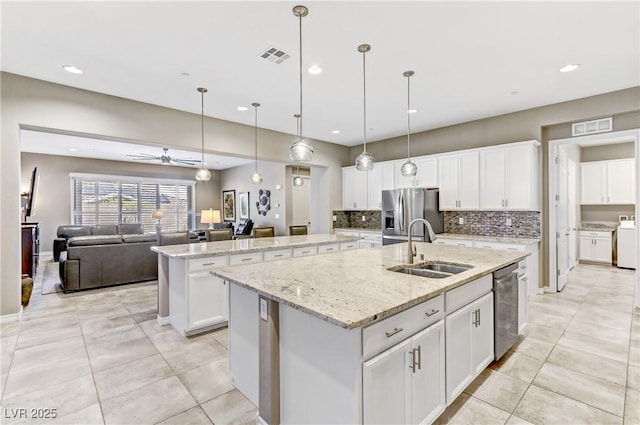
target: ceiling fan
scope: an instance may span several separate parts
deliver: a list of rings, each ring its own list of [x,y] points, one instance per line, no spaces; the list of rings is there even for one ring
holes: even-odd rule
[[[200,160],[187,158],[172,158],[168,153],[168,148],[163,148],[164,153],[160,156],[142,153],[140,154],[126,154],[135,160],[146,161],[158,161],[162,164],[173,164],[194,165],[201,162]]]

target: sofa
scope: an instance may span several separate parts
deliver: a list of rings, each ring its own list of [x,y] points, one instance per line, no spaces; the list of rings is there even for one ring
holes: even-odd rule
[[[84,236],[97,236],[114,235],[137,234],[144,234],[144,230],[141,224],[135,223],[125,223],[121,224],[104,224],[80,226],[76,225],[62,225],[57,228],[57,236],[53,242],[53,257],[55,262],[59,261],[60,252],[66,251],[68,240],[73,237]]]

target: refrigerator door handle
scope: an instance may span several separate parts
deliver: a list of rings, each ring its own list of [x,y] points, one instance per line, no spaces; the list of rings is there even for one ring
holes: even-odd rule
[[[404,223],[405,217],[404,198],[403,193],[401,190],[399,193],[399,204],[398,202],[399,208],[399,213],[400,211],[399,219],[400,217],[399,223],[400,231],[404,233]]]

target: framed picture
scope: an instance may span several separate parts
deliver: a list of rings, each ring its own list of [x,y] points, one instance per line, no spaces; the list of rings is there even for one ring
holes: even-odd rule
[[[235,190],[224,190],[222,193],[223,215],[223,221],[236,222],[235,211],[236,207],[235,200]]]
[[[250,212],[249,203],[249,192],[241,192],[243,193],[239,193],[239,218],[242,219],[249,219],[249,210]]]

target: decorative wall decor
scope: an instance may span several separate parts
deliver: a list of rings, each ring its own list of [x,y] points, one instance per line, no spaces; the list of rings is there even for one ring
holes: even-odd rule
[[[239,218],[242,219],[246,219],[250,218],[249,197],[249,192],[243,192],[239,193]]]
[[[258,195],[258,200],[256,203],[257,210],[259,215],[266,216],[268,211],[270,210],[270,196],[271,194],[269,190],[260,189]]]
[[[235,210],[236,206],[235,201],[235,190],[224,190],[222,195],[223,213],[223,221],[236,222]]]

